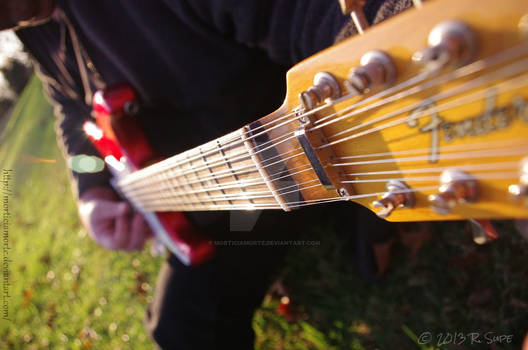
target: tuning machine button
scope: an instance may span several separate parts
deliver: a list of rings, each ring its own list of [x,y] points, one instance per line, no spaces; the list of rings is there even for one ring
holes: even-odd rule
[[[391,58],[385,53],[381,51],[371,51],[363,55],[360,61],[361,66],[352,68],[349,73],[348,79],[344,83],[345,86],[350,93],[360,94],[369,92],[373,89],[391,84],[395,80],[396,74],[396,68]]]
[[[372,207],[382,209],[376,214],[381,218],[387,218],[395,209],[400,208],[408,208],[413,207],[414,203],[414,195],[409,188],[404,182],[396,180],[390,180],[386,185],[387,192],[378,200],[377,200],[372,203]]]
[[[306,111],[312,110],[318,105],[328,99],[335,99],[341,97],[341,91],[339,84],[334,76],[327,72],[319,72],[314,77],[314,83],[309,89],[300,93],[299,98],[302,108]]]
[[[513,200],[518,201],[523,200],[525,205],[528,205],[528,157],[522,160],[520,164],[519,173],[519,184],[513,184],[508,187],[508,191]]]
[[[426,71],[433,71],[444,67],[448,65],[462,65],[467,63],[474,57],[476,52],[477,42],[474,32],[468,25],[460,21],[452,20],[441,23],[433,28],[429,35],[428,40],[429,47],[415,53],[412,57],[413,61],[423,66]]]
[[[428,196],[432,209],[439,214],[444,215],[448,214],[457,205],[463,203],[476,201],[479,193],[477,181],[470,175],[458,170],[446,170],[441,174],[439,192],[436,194]]]

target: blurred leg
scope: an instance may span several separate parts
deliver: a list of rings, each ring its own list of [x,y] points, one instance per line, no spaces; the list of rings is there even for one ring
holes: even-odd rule
[[[189,267],[183,265],[173,257],[162,268],[156,289],[156,296],[148,310],[145,322],[148,331],[162,349],[253,349],[254,335],[252,328],[252,319],[254,311],[260,305],[274,273],[281,264],[288,247],[267,245],[239,245],[237,246],[217,246],[217,254],[213,260],[201,266]],[[291,240],[296,238],[302,230],[305,216],[313,218],[314,214],[299,211],[293,214],[286,214],[279,212],[264,212],[253,232],[223,232],[214,236],[218,240]]]

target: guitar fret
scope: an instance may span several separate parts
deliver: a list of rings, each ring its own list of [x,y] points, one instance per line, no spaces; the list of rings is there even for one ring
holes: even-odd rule
[[[222,194],[229,205],[232,205],[233,204],[231,200],[226,196],[226,193],[224,189],[222,188],[220,183],[211,167],[210,167],[205,155],[202,154],[202,151],[200,147],[200,151],[202,159],[205,163],[210,174],[213,178],[216,184],[220,187],[219,190]]]
[[[187,176],[187,174],[183,169],[181,165],[182,164],[178,164],[179,167],[182,171],[182,175],[179,175],[184,177],[185,181],[184,187],[185,186],[191,189],[192,193],[194,189],[190,183],[189,185],[189,180]],[[192,171],[194,168],[192,164],[192,161],[189,161],[189,158],[188,153],[186,156],[187,162]],[[195,193],[193,193],[193,196],[200,202],[203,207],[204,203],[200,197]],[[198,207],[201,205],[193,201],[193,206]]]
[[[241,133],[242,137],[244,141],[244,144],[248,151],[254,164],[269,190],[275,199],[277,204],[285,211],[289,211],[291,210],[281,196],[277,191],[273,182],[269,178],[265,170],[261,165],[259,160],[253,149],[251,142],[246,135],[246,132],[251,132],[250,128],[246,126]]]
[[[194,173],[196,177],[199,181],[200,185],[203,191],[204,189],[205,191],[205,193],[210,199],[211,197],[211,195],[209,190],[205,190],[207,188],[202,181],[200,176],[196,170],[194,170]],[[201,156],[202,162],[206,165],[208,169],[210,169],[209,165],[206,159],[203,154],[202,148],[199,148],[199,152]],[[213,205],[217,205],[216,201],[214,200],[212,200]]]
[[[181,186],[178,180],[173,167],[168,168],[170,187],[170,191],[173,193],[174,197],[178,199],[183,203],[181,203],[185,208],[193,204],[189,204],[189,199],[187,195],[183,192],[182,191]],[[176,188],[178,188],[177,192]]]
[[[216,142],[219,152],[230,171],[234,179],[240,186],[240,188],[242,192],[246,192],[245,186],[243,186],[240,182],[239,178],[235,172],[234,171],[231,164],[227,159],[226,155],[219,140],[216,141]],[[252,205],[255,203],[253,199],[250,198],[249,201]]]

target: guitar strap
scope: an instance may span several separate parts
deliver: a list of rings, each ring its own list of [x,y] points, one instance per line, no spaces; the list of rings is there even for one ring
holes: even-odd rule
[[[73,48],[75,60],[78,68],[84,93],[84,101],[87,106],[92,106],[93,92],[91,82],[95,85],[96,90],[103,89],[107,86],[103,81],[93,62],[90,58],[86,50],[79,39],[74,27],[70,20],[62,9],[58,8],[54,16],[59,21],[60,27],[60,53],[63,59],[65,58],[67,45],[66,43],[68,36]],[[88,70],[90,70],[91,76],[89,76]]]

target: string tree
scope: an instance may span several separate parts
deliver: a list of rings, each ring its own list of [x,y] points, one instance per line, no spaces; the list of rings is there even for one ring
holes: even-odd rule
[[[396,69],[392,59],[386,53],[376,50],[368,52],[361,57],[360,66],[352,68],[349,73],[348,78],[343,84],[350,93],[357,95],[367,93],[376,88],[386,86],[392,84],[396,77]]]
[[[386,218],[390,216],[395,209],[402,208],[413,208],[415,200],[414,195],[410,187],[403,182],[398,180],[389,180],[386,185],[386,191],[381,198],[373,202],[372,201],[372,206],[381,210],[376,213],[380,218]]]
[[[437,213],[441,215],[449,214],[452,210],[455,207],[459,204],[475,202],[478,198],[479,193],[478,182],[470,175],[457,169],[449,169],[442,172],[440,179],[440,186],[437,194],[433,194],[428,197],[432,209]]]
[[[412,61],[423,67],[425,71],[435,71],[450,65],[459,66],[466,64],[472,60],[475,56],[477,48],[477,40],[473,30],[465,22],[454,20],[449,20],[436,25],[429,34],[428,39],[428,47],[413,54]]]

